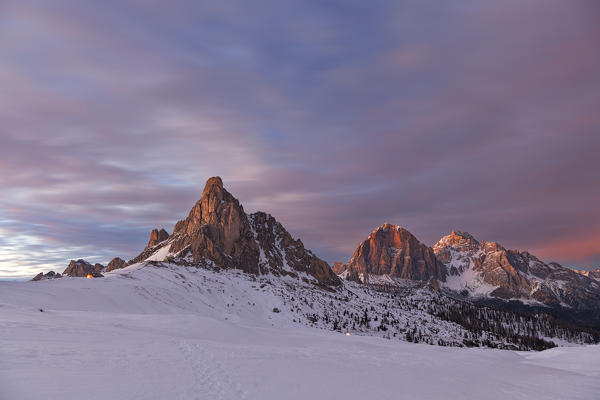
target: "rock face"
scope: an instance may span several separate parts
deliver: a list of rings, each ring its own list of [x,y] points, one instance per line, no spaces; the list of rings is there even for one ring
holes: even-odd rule
[[[82,259],[76,260],[71,260],[67,268],[64,270],[63,275],[73,277],[86,277],[88,274],[92,274],[100,271],[102,269],[98,269],[99,265],[101,268],[101,264],[96,264],[95,266],[88,262]]]
[[[126,263],[125,260],[122,259],[118,257],[115,257],[108,263],[106,268],[106,272],[109,272],[113,270],[120,269],[124,267]]]
[[[343,273],[346,269],[346,265],[344,263],[340,262],[334,262],[332,268],[334,272],[334,273],[339,274]]]
[[[409,280],[427,281],[432,277],[444,282],[446,275],[446,270],[444,266],[436,257],[432,249],[422,243],[408,231],[398,226],[386,223],[375,230],[357,248],[345,269],[340,275],[348,279],[364,282],[374,282],[375,277],[397,278]],[[335,266],[340,271],[341,265]]]
[[[214,177],[207,181],[201,198],[192,209],[186,219],[178,222],[175,226],[173,234],[175,238],[171,245],[171,253],[177,253],[185,250],[191,254],[194,263],[204,259],[212,260],[218,267],[242,269],[246,272],[255,274],[259,273],[259,249],[254,237],[247,217],[239,201],[223,188],[223,183],[219,177]]]
[[[186,219],[177,222],[172,235],[145,249],[142,253],[127,264],[144,261],[167,261],[189,265],[205,265],[220,268],[235,268],[251,274],[262,274],[269,273],[314,279],[320,284],[329,286],[341,284],[327,263],[305,248],[300,240],[294,240],[288,232],[270,215],[260,212],[248,216],[239,201],[224,188],[220,177],[212,177],[206,182],[201,199],[194,205]],[[159,231],[156,238],[160,239]]]
[[[275,218],[263,212],[258,212],[248,216],[252,232],[260,250],[259,261],[259,268],[262,273],[269,271],[273,273],[278,273],[295,275],[299,273],[313,276],[321,283],[330,286],[339,284],[339,280],[328,264],[306,249],[300,239],[295,240]]]
[[[163,229],[157,230],[159,229],[153,229],[151,232],[149,241],[146,247],[152,247],[159,243],[163,242],[169,238],[169,236],[168,232]]]
[[[49,272],[45,274],[42,272],[41,272],[31,279],[31,281],[37,281],[49,279],[61,278],[63,276],[59,273],[55,273],[54,271],[49,271]]]
[[[592,308],[600,306],[600,285],[589,278],[555,263],[545,263],[529,253],[516,250],[508,250],[494,242],[478,241],[471,234],[456,231],[442,238],[433,248],[437,257],[448,269],[448,278],[442,287],[472,295],[488,296],[506,299],[524,299],[535,300],[548,305],[566,305],[578,308]]]

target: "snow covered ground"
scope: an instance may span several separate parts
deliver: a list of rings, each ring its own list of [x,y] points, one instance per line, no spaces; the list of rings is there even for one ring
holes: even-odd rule
[[[99,279],[67,278],[35,282],[0,282],[0,399],[248,399],[546,399],[597,399],[600,392],[600,346],[557,348],[538,353],[443,347],[416,344],[370,336],[346,335],[291,323],[284,313],[273,313],[273,307],[286,307],[274,291],[236,272],[218,273],[192,268],[171,269],[148,266],[133,266],[123,270],[114,271]]]

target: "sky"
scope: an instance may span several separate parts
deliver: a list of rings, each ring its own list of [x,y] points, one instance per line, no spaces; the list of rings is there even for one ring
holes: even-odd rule
[[[51,269],[62,272],[71,258],[105,263],[115,256],[131,259],[142,250],[153,227],[172,229],[200,197],[206,179],[217,174],[248,212],[263,210],[272,214],[296,237],[328,262],[347,261],[360,241],[385,221],[403,226],[429,246],[453,230],[468,231],[480,240],[496,241],[508,248],[526,250],[545,260],[585,269],[600,267],[600,2],[594,1],[368,1],[228,1],[224,2],[119,0],[115,1],[7,1],[0,3],[0,279],[23,278]]]

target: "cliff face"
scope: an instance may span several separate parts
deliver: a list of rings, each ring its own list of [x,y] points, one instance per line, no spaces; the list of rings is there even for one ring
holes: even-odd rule
[[[444,282],[446,275],[446,270],[444,266],[436,257],[432,249],[422,243],[408,231],[398,226],[390,224],[384,224],[375,230],[359,245],[342,273],[345,277],[364,281],[369,276],[385,276],[410,280],[427,281],[433,277]],[[341,266],[337,265],[336,269],[341,270]]]

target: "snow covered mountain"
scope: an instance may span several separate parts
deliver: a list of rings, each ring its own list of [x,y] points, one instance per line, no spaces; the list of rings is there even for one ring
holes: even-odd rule
[[[506,249],[497,243],[477,240],[470,234],[462,232],[453,232],[439,240],[433,248],[438,259],[443,262],[448,271],[448,278],[441,286],[472,295],[487,296],[505,299],[517,299],[536,302],[551,306],[564,306],[579,309],[600,309],[600,283],[571,269],[556,263],[544,263],[530,253]]]
[[[401,227],[390,224],[384,224],[376,229],[360,244],[347,264],[334,263],[334,271],[343,279],[379,287],[403,286],[411,282],[428,281],[431,287],[440,288],[450,295],[456,294],[466,300],[479,301],[486,299],[507,301],[516,300],[527,306],[545,306],[547,311],[556,311],[567,320],[597,326],[600,322],[600,285],[594,271],[583,273],[562,266],[556,263],[544,263],[530,253],[506,249],[497,243],[477,240],[470,234],[456,231],[442,238],[431,248],[422,243],[409,232]],[[497,307],[510,306],[513,310],[516,304],[496,301]]]

